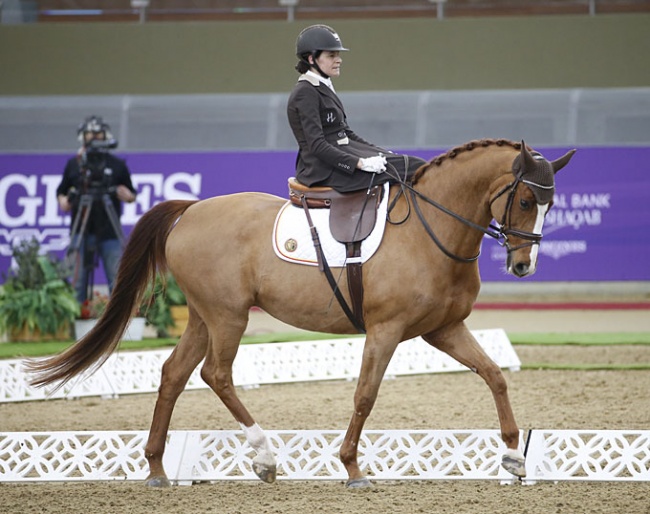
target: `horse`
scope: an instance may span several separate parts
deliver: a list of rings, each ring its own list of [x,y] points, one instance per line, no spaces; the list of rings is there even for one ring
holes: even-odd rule
[[[479,293],[480,279],[477,261],[483,236],[495,237],[507,250],[506,271],[520,278],[534,273],[544,217],[552,203],[556,173],[570,161],[575,149],[551,163],[523,142],[487,138],[458,146],[424,164],[409,183],[390,184],[391,211],[379,249],[363,266],[363,317],[367,331],[354,399],[354,410],[338,455],[348,474],[347,487],[373,487],[358,465],[357,447],[365,423],[373,408],[387,366],[399,343],[421,335],[428,344],[446,353],[482,377],[493,395],[505,449],[500,464],[513,475],[525,476],[525,456],[518,446],[519,432],[509,400],[506,381],[500,368],[488,357],[464,323]],[[97,370],[117,347],[128,322],[156,273],[170,272],[186,295],[189,311],[188,326],[162,368],[161,380],[145,453],[150,470],[145,484],[156,487],[171,486],[163,466],[163,452],[173,408],[194,369],[204,360],[200,374],[238,422],[255,453],[252,465],[257,476],[268,484],[276,480],[276,462],[265,433],[239,399],[232,378],[232,367],[253,306],[286,323],[310,331],[338,334],[358,333],[333,296],[321,272],[315,267],[284,262],[275,255],[270,242],[275,217],[287,199],[263,193],[244,192],[201,200],[171,200],[160,203],[144,214],[132,230],[120,263],[116,281],[107,309],[91,332],[58,355],[25,362],[32,386],[63,385],[79,373]]]

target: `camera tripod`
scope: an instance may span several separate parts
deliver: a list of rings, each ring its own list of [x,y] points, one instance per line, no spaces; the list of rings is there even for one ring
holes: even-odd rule
[[[111,189],[114,195],[114,188],[94,187],[86,188],[86,192],[80,195],[76,214],[72,225],[70,237],[71,243],[66,254],[66,263],[69,269],[73,269],[73,287],[76,287],[80,278],[85,277],[85,282],[87,286],[86,298],[92,298],[94,286],[94,269],[98,264],[98,240],[91,246],[87,245],[88,223],[94,203],[100,201],[110,223],[122,247],[125,243],[124,235],[116,212],[110,197]],[[82,244],[84,254],[80,256]]]

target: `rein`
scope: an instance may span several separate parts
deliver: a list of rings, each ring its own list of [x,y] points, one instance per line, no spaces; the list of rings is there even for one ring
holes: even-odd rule
[[[506,222],[510,223],[512,205],[516,189],[521,181],[518,177],[512,182],[508,184],[489,201],[489,206],[504,194],[508,193],[506,205],[502,219],[498,226],[491,224],[486,228],[454,212],[418,191],[398,174],[394,167],[389,162],[387,166],[394,172],[389,174],[396,179],[400,186],[400,190],[389,206],[388,215],[388,221],[392,224],[402,224],[410,217],[410,203],[404,191],[409,191],[413,207],[428,235],[444,254],[455,261],[463,263],[473,263],[480,257],[480,251],[473,257],[461,257],[450,252],[442,243],[424,217],[417,200],[420,199],[471,228],[495,239],[499,245],[506,248],[508,254],[519,249],[541,243],[542,235],[507,227]],[[403,193],[407,199],[408,209],[406,217],[402,220],[395,223],[390,220],[390,212],[397,202],[398,198]],[[509,244],[508,236],[518,237],[528,241],[514,247]]]

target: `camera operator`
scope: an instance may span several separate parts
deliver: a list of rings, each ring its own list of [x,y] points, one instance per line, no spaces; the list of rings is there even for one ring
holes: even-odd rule
[[[97,257],[101,257],[110,292],[112,289],[122,251],[122,234],[119,219],[121,212],[121,202],[132,203],[136,197],[136,192],[132,184],[130,172],[124,161],[111,154],[108,149],[117,148],[117,142],[111,134],[109,125],[99,116],[93,115],[86,118],[78,127],[78,140],[82,145],[76,156],[68,160],[60,184],[57,189],[57,197],[60,209],[65,212],[71,212],[72,217],[71,238],[71,248],[77,248],[82,262],[75,272],[75,287],[78,299],[81,304],[92,291],[93,271]],[[78,223],[78,218],[84,214],[79,212],[81,200],[90,205],[86,223]],[[82,226],[77,232],[76,226]],[[103,198],[111,198],[105,202]]]

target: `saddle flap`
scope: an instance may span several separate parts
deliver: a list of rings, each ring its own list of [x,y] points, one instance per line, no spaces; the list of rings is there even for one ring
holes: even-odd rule
[[[330,229],[333,237],[338,241],[344,243],[361,241],[367,238],[374,228],[377,217],[377,211],[381,198],[383,190],[382,186],[375,186],[368,191],[364,190],[342,194],[331,200],[330,215]]]

